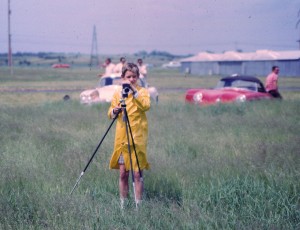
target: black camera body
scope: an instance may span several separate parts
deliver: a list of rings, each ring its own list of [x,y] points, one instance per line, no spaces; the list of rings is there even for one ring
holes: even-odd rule
[[[126,83],[122,85],[122,96],[123,98],[127,98],[128,96],[129,91],[130,93],[131,88],[130,84]]]

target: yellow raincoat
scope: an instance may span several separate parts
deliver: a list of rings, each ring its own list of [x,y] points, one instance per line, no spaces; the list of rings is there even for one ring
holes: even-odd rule
[[[147,120],[146,113],[150,108],[150,96],[148,90],[137,85],[138,96],[135,99],[131,93],[127,96],[129,97],[125,99],[126,108],[133,137],[139,164],[141,170],[145,169],[149,169],[149,165],[146,154],[147,149],[148,131],[148,124]],[[110,162],[110,169],[119,169],[118,160],[122,152],[122,154],[124,159],[126,170],[131,170],[130,164],[130,160],[128,150],[128,141],[126,131],[126,124],[123,120],[123,112],[120,112],[117,119],[116,130],[114,148]],[[120,106],[120,100],[122,97],[122,88],[120,87],[115,93],[112,100],[111,105],[108,111],[109,118],[113,119],[113,108]],[[136,160],[135,154],[130,134],[130,130],[128,129],[129,134],[131,157],[134,171],[138,171],[138,166]]]

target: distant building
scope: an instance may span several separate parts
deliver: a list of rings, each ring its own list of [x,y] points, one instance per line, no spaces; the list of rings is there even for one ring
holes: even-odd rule
[[[197,75],[226,75],[239,74],[243,75],[266,76],[271,70],[272,66],[276,65],[280,67],[280,76],[296,76],[300,77],[300,50],[290,51],[257,50],[256,52],[245,53],[241,52],[230,51],[218,54],[216,53],[212,53],[202,52],[192,57],[180,60],[181,64],[181,72],[194,74]]]

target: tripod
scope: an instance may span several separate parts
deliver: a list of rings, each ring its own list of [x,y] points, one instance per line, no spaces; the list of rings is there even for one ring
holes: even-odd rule
[[[96,148],[92,155],[87,164],[79,176],[73,188],[70,193],[70,195],[71,195],[79,183],[80,180],[89,166],[97,152],[105,138],[112,126],[115,121],[118,117],[121,112],[123,112],[123,122],[125,122],[126,130],[128,152],[129,154],[130,164],[132,179],[134,195],[136,207],[137,207],[137,200],[135,187],[134,174],[133,166],[132,162],[132,158],[130,142],[130,136],[131,138],[133,148],[140,177],[141,184],[143,181],[142,173],[140,167],[135,145],[133,136],[129,120],[128,115],[126,108],[125,98],[124,97],[120,100],[121,108],[121,109],[117,111],[117,112],[111,123]]]

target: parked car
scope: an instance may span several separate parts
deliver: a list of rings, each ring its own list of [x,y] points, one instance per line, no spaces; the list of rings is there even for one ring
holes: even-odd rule
[[[60,63],[56,64],[54,64],[53,63],[52,68],[70,68],[70,65],[69,64],[65,64]]]
[[[165,68],[177,68],[181,67],[181,63],[177,61],[171,61],[171,62],[163,64],[162,67]]]
[[[114,93],[116,89],[118,89],[121,85],[121,77],[118,75],[110,75],[112,76],[107,76],[101,77],[99,83],[96,87],[96,88],[85,90],[80,94],[80,101],[82,104],[107,103],[111,102]],[[145,78],[141,77],[139,79],[139,85],[145,88],[149,91],[152,100],[154,100],[157,104],[158,100],[158,92],[156,88],[154,87],[150,87],[146,81]]]
[[[185,96],[185,102],[200,105],[209,105],[219,103],[224,103],[241,102],[257,100],[266,99],[270,99],[273,97],[268,93],[267,93],[262,82],[258,78],[250,76],[241,76],[235,75],[220,79],[216,87],[212,89],[206,89],[196,88],[187,90]]]

